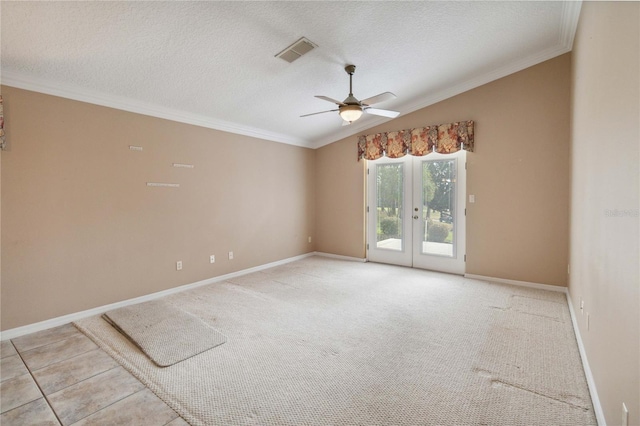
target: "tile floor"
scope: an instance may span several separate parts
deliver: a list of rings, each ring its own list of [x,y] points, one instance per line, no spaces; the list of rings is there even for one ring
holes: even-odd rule
[[[181,417],[70,323],[62,326],[0,342],[0,424],[4,426],[17,425],[147,425],[151,426],[160,425],[178,426],[187,424]]]

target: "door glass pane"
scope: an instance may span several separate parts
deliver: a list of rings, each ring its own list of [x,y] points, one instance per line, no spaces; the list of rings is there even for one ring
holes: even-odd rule
[[[455,193],[456,183],[456,159],[449,160],[437,160],[423,161],[422,166],[422,233],[422,254],[455,257],[455,217],[456,197]]]
[[[376,193],[377,197],[376,216],[377,232],[376,247],[380,249],[386,249],[399,251],[403,251],[403,225],[402,221],[403,213],[402,205],[403,207],[404,184],[403,180],[404,176],[403,164],[400,163],[396,164],[385,164],[376,166]]]

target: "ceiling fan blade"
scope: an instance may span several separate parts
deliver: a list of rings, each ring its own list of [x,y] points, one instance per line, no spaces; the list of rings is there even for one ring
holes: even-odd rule
[[[329,112],[334,112],[338,111],[338,109],[334,109],[332,110],[323,111],[319,112],[313,113],[302,115],[299,117],[305,117],[314,115],[321,114]]]
[[[321,99],[334,103],[340,106],[345,105],[342,101],[340,101],[324,96],[317,95],[314,97]]]
[[[372,108],[365,108],[364,111],[365,112],[369,114],[386,117],[393,118],[397,117],[400,113],[400,112],[395,111],[387,110]]]
[[[397,98],[396,97],[396,95],[390,92],[385,92],[363,100],[360,102],[365,105],[371,105],[382,102]]]

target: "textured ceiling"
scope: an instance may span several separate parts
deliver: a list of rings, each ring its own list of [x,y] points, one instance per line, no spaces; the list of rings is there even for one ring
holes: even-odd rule
[[[359,100],[390,90],[399,98],[375,106],[407,113],[569,51],[572,44],[580,8],[580,2],[478,2],[403,2],[399,1],[351,2],[185,2],[23,2],[1,1],[1,36],[2,84],[13,86],[295,145],[318,147],[356,133],[388,119],[368,115],[346,127],[335,112],[300,119],[300,115],[334,108],[330,103],[313,97],[323,95],[341,100],[348,95],[348,78],[343,66],[355,63],[354,94]],[[319,46],[291,64],[273,56],[303,35]]]

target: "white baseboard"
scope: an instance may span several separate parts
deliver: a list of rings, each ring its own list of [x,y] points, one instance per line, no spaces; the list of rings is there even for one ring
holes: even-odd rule
[[[597,422],[599,426],[606,426],[606,422],[601,404],[600,403],[594,379],[587,359],[586,352],[584,347],[570,295],[567,287],[554,286],[550,285],[527,282],[489,277],[471,274],[464,274],[465,278],[477,279],[484,281],[500,283],[527,287],[565,293],[569,309],[573,327],[577,342],[582,363],[596,417]]]
[[[316,255],[315,251],[308,253],[250,268],[192,283],[134,298],[86,310],[19,327],[0,332],[0,340],[6,340],[55,327],[122,307],[152,300],[172,294],[218,282],[281,265]]]
[[[337,259],[349,261],[362,262],[367,262],[367,258],[362,258],[352,257],[321,252],[315,252],[315,255],[324,257]]]
[[[110,310],[151,300],[176,293],[267,269],[316,255],[324,257],[357,262],[366,262],[367,259],[338,255],[320,252],[312,252],[285,259],[196,282],[150,294],[83,311],[62,316],[32,324],[0,332],[0,340],[4,341],[13,338],[62,325],[78,320],[103,313]],[[571,318],[579,350],[597,421],[599,426],[606,426],[606,422],[596,389],[595,382],[587,358],[570,296],[567,287],[563,287],[527,282],[489,277],[471,274],[464,274],[465,278],[475,279],[485,281],[508,284],[566,293]]]
[[[465,278],[475,279],[483,281],[513,285],[532,288],[553,291],[558,292],[567,293],[567,287],[544,284],[506,279],[490,277],[472,274],[464,274]]]
[[[567,292],[566,295],[573,327],[575,333],[581,359],[587,382],[597,422],[599,426],[606,426],[606,421],[602,407],[600,403],[595,383],[587,358],[585,349],[582,340],[575,313],[569,292]]]

